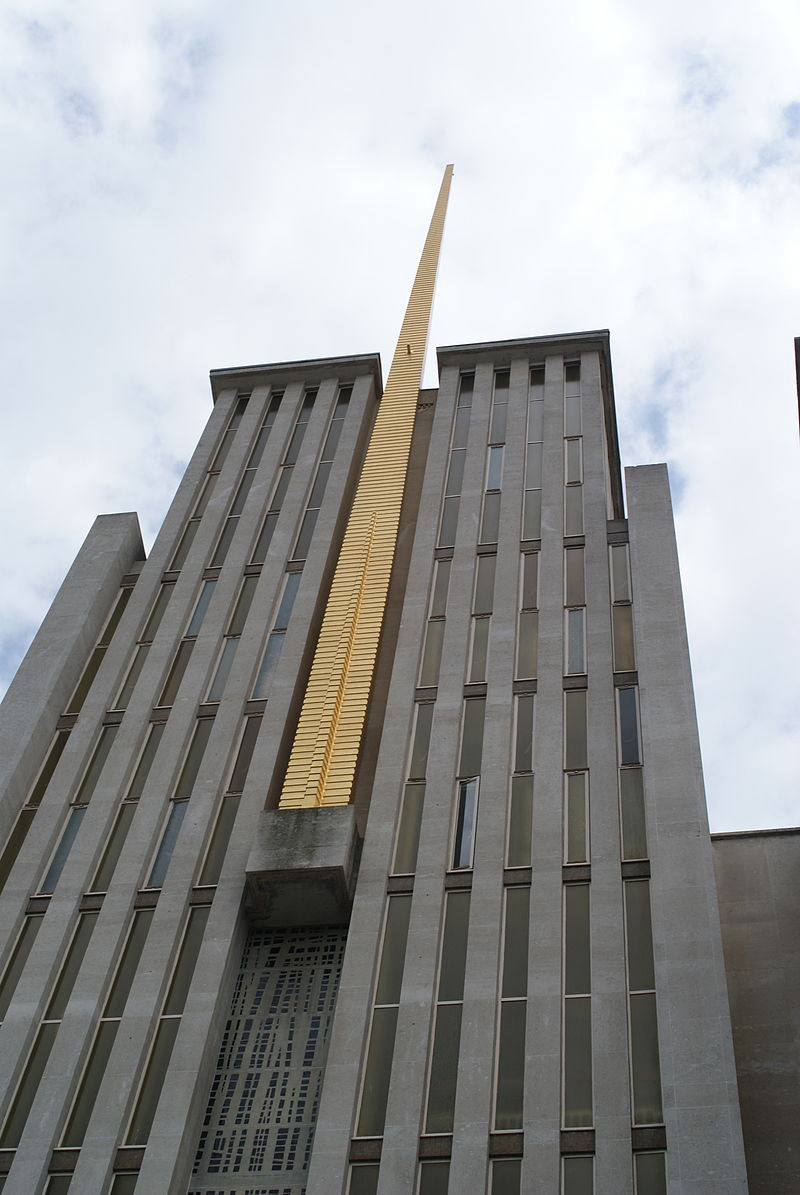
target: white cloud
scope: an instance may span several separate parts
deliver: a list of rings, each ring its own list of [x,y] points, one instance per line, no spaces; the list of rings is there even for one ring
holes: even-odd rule
[[[800,156],[796,52],[800,15],[784,0],[758,6],[677,0],[669,6],[619,0],[563,5],[414,3],[391,13],[361,0],[281,6],[248,0],[233,6],[179,0],[27,1],[0,17],[0,134],[7,177],[0,197],[5,464],[0,489],[6,567],[0,581],[0,668],[6,680],[97,511],[138,509],[150,541],[210,408],[208,368],[380,348],[387,362],[443,163],[457,163],[432,338],[438,344],[608,326],[612,333],[621,437],[626,464],[667,457],[671,465],[712,820],[717,829],[796,822],[797,694],[797,422],[792,353],[798,310],[796,201]]]

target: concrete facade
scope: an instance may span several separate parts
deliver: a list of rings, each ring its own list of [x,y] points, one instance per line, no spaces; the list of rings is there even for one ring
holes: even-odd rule
[[[624,513],[607,332],[441,348],[439,391],[421,391],[389,599],[351,806],[297,812],[276,807],[331,578],[381,389],[379,360],[372,355],[213,372],[214,410],[146,563],[133,516],[103,516],[82,550],[4,703],[3,823],[13,836],[20,816],[32,818],[0,894],[0,1005],[8,1005],[0,1035],[0,1187],[5,1195],[82,1193],[436,1195],[461,1189],[489,1194],[746,1195],[747,1187],[724,966],[666,473],[660,465],[628,471]],[[351,390],[307,556],[292,557],[343,389]],[[625,769],[643,779],[648,847],[633,852],[620,841],[620,789]],[[124,581],[132,592],[80,709],[66,716],[66,705]],[[471,676],[475,577],[494,562],[485,675]],[[465,432],[454,537],[439,536],[455,426]],[[497,534],[481,536],[490,445],[501,449]],[[650,1116],[638,1086],[646,1048],[630,1042],[636,1009],[656,1010],[649,1048]],[[455,859],[462,785],[478,791],[469,861]],[[462,775],[462,721],[484,701],[482,753]],[[520,602],[538,625],[538,665],[518,672]],[[69,736],[40,802],[30,796],[54,733]],[[421,811],[413,863],[399,867],[398,838],[414,807]],[[612,590],[609,551],[629,552],[632,594]],[[420,673],[430,618],[443,633],[436,676]],[[522,537],[526,487],[541,493],[541,525]],[[636,711],[636,751],[626,759],[620,701]],[[433,717],[422,774],[412,752],[416,725]],[[567,603],[564,571],[579,559],[585,595]],[[566,623],[582,629],[579,666],[566,665]],[[507,371],[508,401],[501,437],[492,402]],[[509,830],[512,791],[519,827],[532,789],[532,831]],[[276,516],[266,559],[253,560],[268,512]],[[565,803],[573,784],[589,796],[574,825]],[[585,817],[583,856],[565,852],[565,838]],[[450,576],[443,608],[431,616],[432,591],[445,569]],[[632,615],[634,632],[624,670],[615,656]],[[293,605],[281,624],[287,578],[300,573]],[[253,688],[277,636],[282,644],[261,688]],[[569,987],[573,953],[581,962],[587,990]],[[653,917],[625,912],[646,890]],[[634,982],[652,953],[653,991]],[[538,571],[536,596],[523,598],[523,572]],[[459,415],[464,375],[472,397],[468,416]],[[213,564],[225,527],[232,535],[223,561]],[[214,690],[218,666],[233,655],[226,681]],[[251,601],[245,618],[234,618],[242,591]],[[585,901],[586,923],[564,912]],[[253,958],[273,959],[260,980]],[[392,1025],[383,1056],[374,1043]],[[290,447],[308,412],[298,453]],[[513,992],[505,975],[517,957]]]

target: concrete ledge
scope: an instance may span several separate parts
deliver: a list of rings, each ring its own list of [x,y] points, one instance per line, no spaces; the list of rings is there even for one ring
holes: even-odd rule
[[[358,840],[354,805],[339,807],[265,811],[261,817],[246,869],[247,911],[254,922],[271,926],[296,926],[346,924],[349,920],[357,868]]]

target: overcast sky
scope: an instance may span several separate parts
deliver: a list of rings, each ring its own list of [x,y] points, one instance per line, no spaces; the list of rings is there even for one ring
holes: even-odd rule
[[[7,0],[0,16],[0,133],[4,181],[0,193],[0,351],[4,380],[1,490],[0,691],[4,690],[96,513],[137,509],[148,549],[210,410],[209,368],[380,350],[387,366],[445,162],[456,163],[434,318],[431,345],[610,327],[623,464],[668,460],[672,480],[712,829],[797,825],[800,722],[798,683],[798,423],[792,340],[800,331],[800,10],[792,1],[586,0],[559,6],[520,0],[407,3],[172,0]]]

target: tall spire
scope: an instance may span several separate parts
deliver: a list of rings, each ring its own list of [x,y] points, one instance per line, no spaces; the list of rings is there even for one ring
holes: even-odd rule
[[[393,561],[419,391],[429,331],[431,309],[453,166],[446,167],[411,293],[340,550],[279,803],[281,809],[349,804],[367,709]]]

